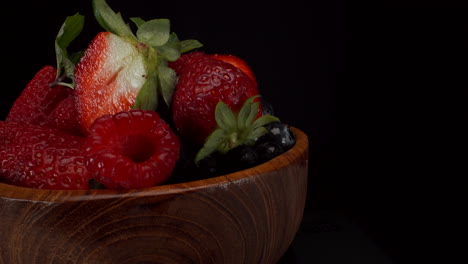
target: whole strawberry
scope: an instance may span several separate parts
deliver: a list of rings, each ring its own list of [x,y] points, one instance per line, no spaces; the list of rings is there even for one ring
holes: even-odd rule
[[[75,95],[73,90],[74,82],[73,72],[75,62],[80,56],[76,54],[69,56],[66,49],[73,40],[78,36],[82,29],[84,22],[84,17],[78,14],[67,17],[60,30],[55,41],[55,46],[57,61],[57,68],[49,65],[42,67],[29,82],[12,106],[6,119],[7,122],[15,122],[43,126],[60,129],[69,133],[79,135],[80,131],[74,99]]]
[[[97,119],[91,127],[86,142],[87,169],[93,174],[94,179],[108,188],[117,189],[126,189],[148,187],[163,183],[170,176],[179,157],[180,143],[178,138],[156,112],[139,110],[130,110],[111,115],[106,115]]]
[[[56,79],[56,69],[52,66],[44,66],[41,70],[36,73],[34,77],[27,85],[18,98],[14,102],[6,119],[9,122],[17,122],[38,125],[45,125],[49,127],[56,128],[72,133],[78,133],[79,129],[76,109],[74,108],[73,90],[67,87],[59,85],[50,87]]]
[[[134,109],[156,110],[159,103],[170,104],[176,79],[175,72],[167,66],[168,61],[173,61],[178,59],[181,53],[202,45],[196,41],[180,41],[174,33],[170,34],[170,25],[168,19],[157,19],[145,21],[140,18],[132,18],[138,29],[135,35],[128,24],[124,22],[120,14],[115,13],[104,0],[94,0],[93,5],[96,18],[100,24],[106,31],[97,34],[90,44],[77,66],[74,75],[76,83],[76,103],[78,110],[78,118],[83,130],[88,131],[94,120],[101,116]]]
[[[173,97],[172,106],[173,120],[178,133],[183,141],[188,143],[198,148],[202,146],[207,138],[218,126],[215,119],[215,108],[220,101],[224,102],[234,113],[239,111],[248,98],[259,95],[256,82],[250,69],[244,61],[232,55],[210,55],[200,52],[193,52],[191,53],[182,55],[180,59],[174,63],[169,64],[177,71],[179,77]],[[242,69],[235,66],[232,60],[239,61],[238,65],[243,65]],[[257,118],[262,113],[261,106],[258,109]],[[229,58],[229,60],[224,59],[223,56]]]
[[[229,63],[243,71],[244,73],[248,75],[250,79],[254,81],[255,85],[257,85],[257,82],[255,77],[251,69],[246,62],[238,57],[231,54],[212,54],[210,56],[216,59]]]
[[[0,177],[7,183],[15,185],[33,188],[66,190],[69,189],[89,189],[88,181],[91,177],[86,168],[83,155],[84,147],[84,138],[71,135],[60,130],[46,127],[14,122],[0,122]]]

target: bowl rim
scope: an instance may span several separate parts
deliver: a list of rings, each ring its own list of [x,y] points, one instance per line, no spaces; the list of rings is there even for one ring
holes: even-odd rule
[[[211,187],[212,186],[226,185],[236,181],[240,181],[257,175],[269,173],[273,171],[281,169],[287,166],[292,162],[300,158],[304,153],[308,152],[308,137],[304,132],[297,128],[289,126],[296,139],[296,143],[291,149],[267,162],[248,169],[214,177],[179,183],[167,184],[151,187],[126,190],[115,190],[111,189],[93,190],[59,190],[39,189],[17,186],[5,183],[0,183],[0,200],[5,199],[51,202],[85,200],[89,198],[93,200],[118,198],[136,196],[148,196],[172,194],[191,192]]]

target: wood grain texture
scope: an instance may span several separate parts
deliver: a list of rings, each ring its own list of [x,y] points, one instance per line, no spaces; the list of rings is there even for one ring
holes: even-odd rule
[[[0,183],[0,264],[37,264],[59,263],[76,264],[80,263],[113,264],[147,263],[176,264],[194,263],[207,264],[276,263],[293,241],[302,218],[307,191],[308,161],[308,138],[302,131],[292,128],[297,140],[295,147],[277,158],[254,168],[214,178],[190,182],[129,191],[102,190],[82,191],[57,191],[29,189]]]

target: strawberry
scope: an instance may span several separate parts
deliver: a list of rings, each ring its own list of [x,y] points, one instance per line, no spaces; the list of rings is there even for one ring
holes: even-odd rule
[[[80,128],[77,117],[77,113],[74,101],[74,93],[72,89],[61,85],[50,87],[50,84],[55,81],[56,69],[51,66],[45,66],[40,70],[28,84],[19,97],[15,101],[6,119],[9,122],[17,122],[36,125],[45,126],[52,128],[57,128],[72,134],[80,135]]]
[[[92,174],[95,180],[101,183],[108,188],[126,189],[148,187],[163,183],[170,175],[179,157],[180,143],[178,138],[155,111],[131,110],[109,115],[105,115],[97,119],[90,128],[90,132],[86,140],[86,146],[87,168]]]
[[[193,52],[182,55],[176,62],[169,62],[169,66],[175,70],[178,75],[180,75],[186,65],[190,65],[196,60],[206,56],[228,63],[239,69],[250,77],[251,80],[257,85],[256,79],[251,69],[247,63],[243,60],[235,55],[229,54],[207,54],[200,52]]]
[[[260,107],[258,100],[259,95],[248,98],[243,104],[242,107],[238,112],[234,112],[228,105],[220,100],[216,106],[214,116],[217,127],[207,138],[203,146],[198,152],[195,157],[195,164],[199,165],[199,162],[205,158],[215,153],[226,154],[231,153],[243,148],[254,146],[259,138],[262,138],[268,131],[265,126],[274,122],[278,122],[279,118],[269,115],[263,115],[258,118],[258,114]],[[236,156],[240,157],[240,155],[235,154],[231,156]]]
[[[37,126],[29,124],[13,122],[0,122],[0,176],[6,183],[33,188],[50,189],[89,189],[88,181],[91,177],[85,166],[83,153],[84,149],[84,138],[71,135],[57,129],[48,128],[44,126]]]
[[[66,49],[72,40],[80,33],[83,26],[84,20],[83,16],[77,14],[67,18],[59,31],[55,41],[57,61],[57,69],[52,66],[47,65],[40,69],[15,101],[5,121],[45,126],[60,129],[73,134],[79,134],[79,128],[76,109],[74,103],[73,79],[72,73],[74,68],[74,64],[73,59],[69,57]],[[72,84],[63,81],[72,80]]]
[[[179,77],[174,94],[172,104],[172,117],[178,134],[184,142],[187,142],[196,148],[200,148],[204,143],[206,139],[218,126],[215,117],[215,109],[219,101],[224,102],[233,112],[238,112],[249,97],[259,95],[255,78],[251,77],[242,70],[230,63],[217,59],[220,57],[197,52],[191,53],[182,55],[178,61],[170,64],[176,71]],[[261,106],[259,105],[257,117],[261,116]],[[230,58],[234,58],[234,56],[226,56]],[[250,68],[243,67],[245,70]]]
[[[229,63],[238,68],[250,77],[250,79],[254,81],[255,85],[257,83],[256,79],[251,69],[247,63],[245,61],[238,57],[230,54],[212,54],[211,56],[216,59]]]
[[[116,14],[107,4],[104,0],[94,0],[93,4],[95,17],[106,31],[98,33],[87,48],[83,57],[77,65],[74,73],[76,96],[76,101],[79,121],[84,131],[88,131],[95,119],[106,114],[111,114],[132,109],[156,110],[160,101],[169,106],[176,79],[175,72],[167,66],[168,61],[174,61],[178,59],[181,53],[200,46],[201,44],[194,40],[180,41],[174,33],[170,33],[169,19],[157,19],[145,21],[140,18],[132,18],[138,28],[136,36],[123,20],[120,14]]]
[[[56,128],[66,132],[73,135],[82,136],[82,135],[78,121],[77,110],[75,106],[75,98],[72,93],[72,95],[60,101],[56,106],[50,113],[45,121],[44,125],[51,128]]]
[[[21,94],[16,100],[11,108],[6,120],[10,122],[19,122],[38,125],[42,125],[46,123],[49,115],[62,100],[71,96],[72,90],[63,86],[50,87],[50,84],[54,82],[56,78],[56,69],[52,66],[45,66],[36,73],[34,77],[27,85]]]
[[[78,109],[80,125],[85,129],[91,126],[95,119],[103,115],[120,111],[130,109],[135,102],[136,97],[146,80],[147,73],[144,63],[144,58],[140,53],[138,49],[122,38],[108,32],[101,32],[93,40],[86,51],[84,56],[78,64],[75,73],[76,87],[77,97],[76,102]]]

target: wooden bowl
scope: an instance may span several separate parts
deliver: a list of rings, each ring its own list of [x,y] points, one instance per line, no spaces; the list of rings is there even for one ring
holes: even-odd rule
[[[125,264],[138,263],[183,264],[187,263],[216,264],[238,263],[257,264],[276,263],[293,241],[303,215],[307,188],[308,162],[308,138],[303,132],[292,127],[297,143],[292,149],[268,162],[253,168],[222,176],[196,181],[128,191],[104,190],[70,191],[43,190],[18,187],[0,183],[0,264],[67,263]]]

